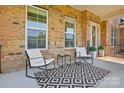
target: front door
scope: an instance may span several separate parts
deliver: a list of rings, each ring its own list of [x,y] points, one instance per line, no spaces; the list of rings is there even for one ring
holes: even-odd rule
[[[100,25],[96,23],[92,22],[91,21],[90,28],[90,46],[95,46],[97,49],[100,44]]]

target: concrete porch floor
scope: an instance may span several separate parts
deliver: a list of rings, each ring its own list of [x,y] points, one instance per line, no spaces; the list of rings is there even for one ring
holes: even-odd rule
[[[112,62],[101,60],[103,59],[99,59],[95,60],[94,64],[92,65],[97,66],[110,70],[111,70],[112,74],[103,80],[97,87],[100,88],[123,88],[124,86],[124,65],[122,64]],[[0,88],[38,88],[38,86],[36,82],[36,80],[29,78],[28,79],[25,75],[25,70],[21,70],[21,71],[12,72],[10,73],[0,74]]]
[[[106,57],[99,57],[96,59],[102,59],[100,60],[108,61],[121,64],[124,64],[124,58],[120,58],[116,57],[104,56]]]

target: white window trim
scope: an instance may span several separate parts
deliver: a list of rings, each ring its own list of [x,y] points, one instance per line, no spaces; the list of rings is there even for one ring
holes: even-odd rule
[[[47,14],[47,21],[46,19],[47,24],[45,25],[47,25],[46,29],[37,29],[38,30],[45,30],[46,32],[46,48],[41,48],[29,49],[32,50],[38,49],[41,50],[47,50],[48,48],[48,11],[44,9],[34,6],[30,5],[26,5],[26,11],[25,24],[25,49],[27,50],[28,49],[28,45],[27,34],[27,8],[28,6],[32,7],[45,11]],[[28,29],[36,29],[34,26],[34,28],[30,27],[32,28],[28,27]]]
[[[67,49],[72,49],[76,48],[76,19],[66,16],[64,17],[72,20],[74,20],[74,22],[75,28],[74,26],[75,32],[73,33],[69,32],[65,32],[65,29],[64,32],[64,48]],[[74,47],[65,47],[65,34],[74,34]],[[65,18],[64,21],[65,23]]]

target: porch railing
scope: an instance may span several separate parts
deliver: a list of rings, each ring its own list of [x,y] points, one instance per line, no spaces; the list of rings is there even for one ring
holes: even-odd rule
[[[124,46],[122,45],[115,45],[117,46],[112,46],[111,49],[111,56],[120,56],[118,55],[123,56],[124,56]],[[109,47],[110,47],[110,46],[109,45]]]
[[[124,46],[120,45],[116,46],[114,48],[114,56],[118,55],[116,54],[124,55]]]

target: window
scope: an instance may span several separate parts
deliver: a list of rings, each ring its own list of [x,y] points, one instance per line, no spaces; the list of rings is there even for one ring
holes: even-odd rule
[[[69,48],[74,47],[75,47],[75,42],[76,44],[75,40],[76,42],[75,37],[76,37],[75,34],[76,33],[75,26],[75,19],[69,18],[70,17],[65,17],[65,47]]]
[[[112,27],[111,34],[111,44],[112,46],[116,46],[117,44],[117,29],[113,28]]]
[[[28,6],[27,9],[27,49],[42,49],[47,48],[47,11],[33,6]]]

